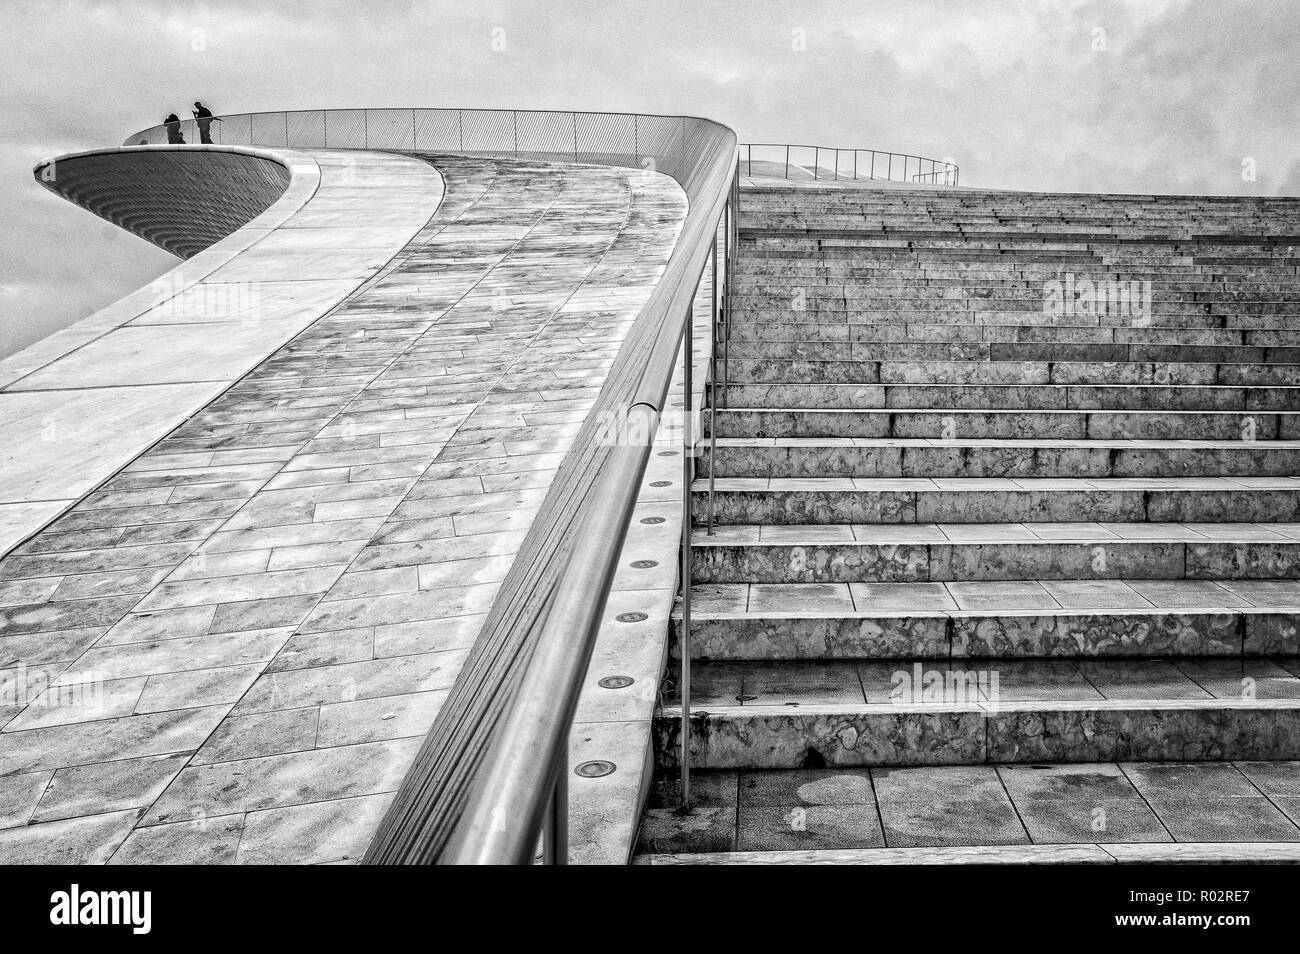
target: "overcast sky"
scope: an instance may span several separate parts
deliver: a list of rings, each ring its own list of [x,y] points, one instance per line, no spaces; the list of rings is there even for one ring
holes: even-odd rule
[[[47,193],[32,180],[30,167],[47,156],[112,144],[200,98],[218,112],[359,106],[471,106],[693,113],[729,123],[744,141],[800,142],[906,151],[960,162],[963,185],[1060,190],[1300,195],[1300,2],[1289,0],[893,0],[886,2],[731,0],[511,0],[315,2],[4,2],[0,4],[0,31],[7,39],[0,89],[0,303],[0,357],[103,306],[176,264],[171,256]],[[1254,166],[1255,181],[1243,179],[1243,162]]]

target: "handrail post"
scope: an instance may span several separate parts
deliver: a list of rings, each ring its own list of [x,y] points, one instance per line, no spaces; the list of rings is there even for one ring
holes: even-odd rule
[[[682,449],[683,471],[683,502],[681,572],[682,606],[680,669],[679,687],[681,702],[681,754],[680,761],[681,795],[681,809],[685,812],[691,809],[689,752],[690,748],[690,672],[691,582],[691,516],[690,497],[692,438],[691,434],[693,309],[693,304],[688,307],[684,341],[684,375]]]
[[[707,500],[707,535],[714,535],[714,499],[717,421],[717,399],[716,395],[717,371],[716,355],[717,351],[718,303],[719,294],[718,281],[718,234],[715,230],[711,261],[710,378],[709,425],[709,482]],[[726,242],[726,234],[724,230],[722,241]]]
[[[567,780],[567,752],[562,749],[557,758],[554,786],[543,823],[543,863],[549,865],[568,865],[568,803]]]
[[[788,143],[785,150],[785,167],[784,178],[789,179],[789,168],[790,146]],[[751,164],[751,173],[752,171],[752,162]]]
[[[836,147],[834,161],[835,165],[834,172],[834,181],[838,181],[838,162],[840,149]]]
[[[814,146],[814,178],[815,180],[819,179],[819,155],[820,147]]]
[[[731,280],[731,267],[727,267],[726,279],[727,283],[724,316],[723,356],[723,401],[724,407],[729,407],[729,395],[728,390],[730,381],[729,370],[729,348],[731,329],[733,287]],[[735,245],[738,237],[737,208],[734,199],[726,208],[729,219],[733,259],[734,263]],[[733,198],[738,192],[738,183],[733,189]]]

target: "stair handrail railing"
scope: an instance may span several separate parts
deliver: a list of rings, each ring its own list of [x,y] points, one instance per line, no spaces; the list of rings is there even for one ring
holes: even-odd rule
[[[739,145],[741,170],[746,176],[754,175],[755,150],[767,151],[768,156],[757,160],[761,165],[758,175],[778,178],[841,181],[883,180],[905,182],[927,182],[938,185],[955,187],[959,185],[960,168],[954,161],[883,150],[786,143],[744,143]],[[801,161],[800,151],[806,156],[811,150],[811,162]],[[821,165],[824,155],[831,163],[830,167]]]

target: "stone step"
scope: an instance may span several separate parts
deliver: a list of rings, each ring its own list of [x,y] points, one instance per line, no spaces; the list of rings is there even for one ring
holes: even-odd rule
[[[1209,580],[1030,580],[935,583],[890,583],[696,584],[692,589],[691,657],[703,661],[882,659],[909,660],[1061,658],[1256,657],[1300,654],[1300,580],[1213,581]],[[673,612],[673,657],[681,656],[681,605]]]
[[[719,384],[721,406],[754,408],[909,409],[951,408],[961,410],[1034,410],[1291,411],[1300,410],[1300,388],[1202,385],[993,385],[793,383],[779,384],[732,384]]]
[[[711,536],[697,531],[692,538],[693,583],[895,583],[1099,579],[1148,580],[1239,580],[1293,579],[1300,576],[1300,525],[1292,523],[1254,524],[1059,523],[842,525],[722,525]]]
[[[1245,523],[1300,522],[1300,477],[1287,476],[1272,478],[1250,476],[1239,478],[1213,477],[1208,478],[988,479],[898,478],[751,478],[715,477],[711,488],[708,479],[697,479],[692,486],[692,512],[697,527],[707,523],[710,488],[713,493],[714,524],[827,525],[843,524],[972,523],[1057,523],[1090,522]]]
[[[731,352],[724,361],[725,382],[754,384],[773,383],[812,384],[816,383],[1025,385],[1042,384],[1148,384],[1202,386],[1300,387],[1300,364],[1281,364],[1129,361],[941,360],[886,361],[876,360],[816,360],[782,357],[745,357]]]
[[[1165,316],[1204,316],[1227,315],[1293,316],[1300,313],[1300,302],[1288,299],[1248,301],[1226,295],[1223,300],[1200,301],[1160,298],[1150,301],[1128,294],[1117,302],[1101,302],[1085,305],[1065,298],[1066,306],[1049,307],[1050,300],[1042,289],[1011,296],[918,294],[911,288],[894,295],[881,294],[848,298],[829,289],[823,294],[816,294],[819,290],[796,286],[790,289],[761,293],[741,291],[733,295],[732,303],[740,315],[784,309],[810,314],[836,314],[932,312],[961,314],[1070,315],[1082,318],[1095,318],[1100,314],[1117,314],[1132,318],[1149,318],[1157,323]]]
[[[881,255],[867,244],[856,245],[820,243],[814,247],[803,241],[777,240],[742,248],[742,254],[753,261],[749,274],[765,274],[792,261],[826,266],[830,269],[847,268],[871,270],[876,278],[926,278],[957,279],[974,277],[979,281],[1019,280],[1044,281],[1064,278],[1071,268],[1060,261],[1035,261],[1031,255],[1021,257],[1001,256],[996,260],[961,261],[957,260],[920,262],[912,258],[899,259]],[[1295,265],[1273,261],[1209,264],[1197,264],[1187,257],[1151,262],[1125,261],[1118,257],[1101,257],[1088,263],[1088,277],[1147,280],[1251,283],[1262,275],[1264,281],[1286,284],[1297,274]]]
[[[781,338],[773,329],[792,327],[764,325],[767,334],[739,337],[734,332],[726,348],[727,360],[848,361],[885,363],[1036,362],[1082,364],[1133,363],[1154,363],[1156,367],[1141,374],[1171,373],[1160,365],[1187,364],[1209,367],[1232,367],[1226,374],[1257,373],[1244,370],[1261,366],[1290,365],[1286,372],[1300,376],[1300,348],[1270,348],[1245,346],[1113,343],[879,340],[870,335],[858,335],[854,341],[843,334],[831,341],[812,336],[805,338]],[[842,333],[859,326],[828,326]]]
[[[836,267],[802,260],[802,264],[785,263],[762,270],[738,271],[733,277],[733,296],[773,294],[790,298],[795,296],[863,299],[884,297],[1013,298],[1042,300],[1044,283],[1026,279],[982,277],[904,279],[900,277],[880,278],[869,265]],[[1198,280],[1193,275],[1183,279],[1145,279],[1154,300],[1176,300],[1200,302],[1285,301],[1300,302],[1300,278],[1290,279],[1265,272],[1262,276],[1233,282]],[[1081,278],[1096,282],[1102,279],[1077,275],[1073,279],[1078,293]],[[1105,280],[1122,281],[1122,275],[1108,276]],[[1063,296],[1068,275],[1061,277]]]
[[[1300,346],[1300,330],[1256,330],[1216,328],[1190,329],[1147,327],[1130,328],[1071,325],[1052,326],[1013,324],[936,325],[925,323],[857,323],[817,321],[794,322],[786,321],[755,322],[736,320],[730,325],[730,336],[725,343],[733,347],[741,341],[808,341],[899,342],[943,345],[973,342],[1079,344],[1108,345],[1112,344],[1251,347],[1267,349],[1292,348]]]
[[[1123,313],[1105,313],[1093,316],[1047,313],[1040,310],[1002,310],[937,308],[826,309],[794,308],[788,304],[778,307],[738,307],[733,314],[735,322],[795,322],[805,315],[809,321],[899,325],[928,324],[961,328],[983,324],[1036,326],[1046,328],[1061,326],[1075,327],[1083,323],[1103,328],[1147,328],[1191,331],[1224,329],[1246,331],[1287,331],[1295,328],[1300,314],[1260,315],[1237,313],[1160,314],[1150,318],[1139,318]],[[946,338],[946,334],[939,334],[939,340]]]
[[[1245,413],[1234,411],[961,410],[941,407],[912,410],[864,410],[800,408],[753,408],[731,407],[716,411],[717,437],[867,438],[1109,440],[1300,440],[1300,412]],[[701,418],[708,435],[715,416],[711,409],[705,409]]]
[[[817,820],[809,824],[806,812],[794,837],[832,847],[815,848],[727,850],[655,848],[667,835],[658,827],[643,852],[634,856],[631,864],[648,866],[751,865],[778,866],[937,866],[960,865],[1158,865],[1162,864],[1243,865],[1300,864],[1300,844],[1285,842],[1218,842],[1153,844],[1141,843],[976,845],[904,848],[866,847],[839,847],[837,843],[848,837],[841,822],[842,814],[822,811],[813,814]],[[791,808],[764,820],[769,827],[779,818],[790,831]],[[678,829],[697,824],[689,819],[675,822]],[[874,843],[874,831],[866,831]]]
[[[1160,762],[1142,763],[1086,762],[1051,766],[1011,764],[977,766],[705,771],[692,772],[693,810],[680,813],[680,788],[676,772],[662,772],[652,784],[635,864],[1081,864],[1253,862],[1300,862],[1300,807],[1297,803],[1300,763],[1289,761]]]
[[[1282,476],[1300,473],[1300,441],[1125,441],[1109,440],[1063,441],[996,439],[951,441],[901,438],[721,438],[701,449],[697,463],[702,473],[734,478],[810,478],[833,477],[870,478],[1092,478]]]
[[[794,769],[798,768],[1189,760],[1300,760],[1300,659],[1269,659],[1035,660],[1015,660],[894,663],[889,661],[700,663],[692,666],[691,762],[699,769]],[[681,710],[668,683],[655,719],[656,761],[662,771],[677,766]]]

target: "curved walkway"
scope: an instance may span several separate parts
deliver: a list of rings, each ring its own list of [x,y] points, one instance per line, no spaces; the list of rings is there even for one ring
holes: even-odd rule
[[[590,408],[616,351],[667,260],[685,213],[685,198],[671,178],[637,170],[436,157],[447,191],[438,212],[380,274],[0,564],[0,668],[26,705],[0,711],[0,862],[327,862],[358,858],[450,687],[572,436]],[[347,206],[304,208],[319,224],[344,220]]]
[[[216,155],[281,162],[289,171],[289,184],[281,198],[241,229],[193,256],[148,286],[0,362],[0,428],[7,437],[0,458],[0,555],[53,519],[375,275],[426,224],[442,199],[442,180],[429,164],[408,156],[372,152],[264,150],[228,147],[188,148],[183,161],[159,168],[156,157],[177,155],[179,147],[138,147],[78,154],[56,160],[53,190],[121,213],[112,217],[166,244],[185,222],[158,210],[158,193],[182,196],[193,189],[184,165]],[[204,193],[221,190],[210,176],[225,176],[233,193],[247,186],[227,160],[218,170],[205,166]],[[143,156],[154,160],[145,171],[162,178],[149,186],[131,175]],[[192,207],[205,197],[190,196]]]

